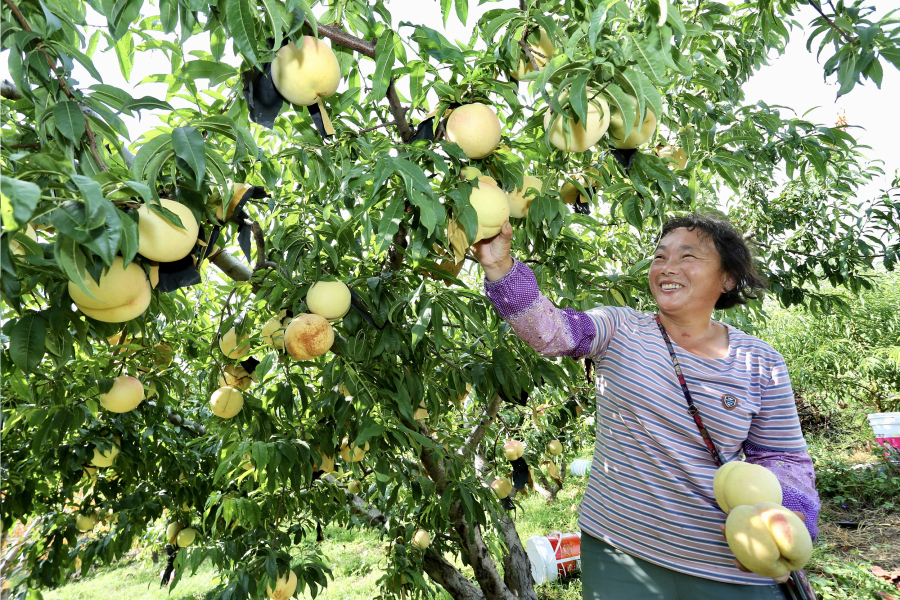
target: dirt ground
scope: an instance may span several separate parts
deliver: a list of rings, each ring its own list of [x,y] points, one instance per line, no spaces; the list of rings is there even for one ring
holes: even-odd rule
[[[828,508],[819,520],[819,540],[830,545],[830,550],[833,554],[850,562],[866,561],[872,564],[876,575],[887,579],[893,575],[894,582],[900,585],[900,512],[887,513],[882,510],[864,510],[844,512]],[[858,523],[860,527],[854,527],[849,523]],[[838,523],[848,522],[843,526]]]

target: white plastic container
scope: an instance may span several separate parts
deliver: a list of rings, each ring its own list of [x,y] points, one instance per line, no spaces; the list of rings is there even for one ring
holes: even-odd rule
[[[554,532],[545,537],[539,536],[533,536],[526,541],[526,551],[530,561],[533,580],[536,585],[554,581],[561,577],[567,577],[581,569],[580,552],[581,533],[568,533]]]
[[[891,413],[876,413],[868,414],[867,418],[879,444],[892,445],[900,450],[900,412],[893,412]]]
[[[571,463],[570,468],[570,473],[575,476],[579,476],[581,477],[588,476],[590,471],[592,460],[590,459],[576,459]]]

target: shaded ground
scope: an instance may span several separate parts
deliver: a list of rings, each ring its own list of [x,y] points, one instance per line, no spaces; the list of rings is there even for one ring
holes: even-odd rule
[[[865,560],[888,571],[900,570],[900,513],[887,514],[882,510],[864,510],[856,512],[828,510],[825,515],[830,521],[820,520],[820,541],[830,545],[833,554],[851,560]],[[837,521],[856,522],[862,525],[858,529],[836,524]]]

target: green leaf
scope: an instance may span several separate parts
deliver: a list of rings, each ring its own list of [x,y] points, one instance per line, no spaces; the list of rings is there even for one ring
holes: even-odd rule
[[[656,85],[666,85],[668,82],[666,78],[664,60],[661,54],[661,50],[653,44],[654,40],[657,44],[660,40],[658,35],[654,35],[648,38],[639,38],[633,34],[629,34],[633,44],[634,50],[634,56],[643,73]]]
[[[69,44],[60,44],[63,48],[63,53],[72,57],[80,63],[87,70],[89,74],[97,80],[102,82],[102,76],[96,68],[93,61],[87,56],[78,50],[76,47]]]
[[[383,34],[379,37],[376,47],[376,62],[375,71],[373,74],[373,86],[372,95],[375,100],[384,98],[391,82],[391,72],[395,61],[393,32],[386,29]]]
[[[660,0],[667,3],[668,5],[666,16],[666,23],[679,32],[682,36],[686,36],[687,32],[678,7],[675,6],[666,0]]]
[[[96,228],[103,224],[106,218],[106,211],[103,204],[107,202],[104,198],[99,184],[89,177],[81,175],[74,174],[70,177],[78,188],[85,203],[85,211],[86,219],[84,226],[86,229],[91,230]]]
[[[260,67],[256,52],[257,44],[255,22],[249,4],[249,0],[226,0],[225,11],[227,22],[227,26],[237,48],[248,61],[255,66]],[[254,11],[256,8],[256,2],[254,2]]]
[[[483,28],[484,34],[487,39],[492,39],[500,28],[520,14],[519,9],[507,9],[498,16],[491,18]]]
[[[402,158],[396,158],[391,161],[393,163],[395,170],[401,174],[409,189],[414,188],[424,193],[430,198],[434,197],[433,191],[428,179],[421,167],[414,163]]]
[[[172,142],[175,155],[185,161],[192,170],[194,177],[194,189],[199,190],[206,171],[205,141],[201,133],[193,127],[186,126],[177,128],[172,131]]]
[[[626,92],[622,90],[619,86],[613,83],[609,83],[606,88],[606,94],[610,101],[623,115],[623,121],[624,131],[623,136],[627,138],[637,120],[637,112],[638,108]]]
[[[169,103],[150,96],[145,96],[138,99],[133,99],[125,103],[122,108],[122,112],[136,112],[145,109],[156,109],[168,111],[173,111],[174,109]],[[226,78],[233,75],[234,71],[230,66],[226,69],[222,69],[223,72],[227,70],[228,74]]]
[[[119,214],[121,226],[120,251],[125,264],[129,264],[137,254],[139,243],[138,225],[136,221],[137,215],[137,211],[132,211],[128,213]]]
[[[297,0],[298,7],[302,12],[310,26],[314,37],[318,37],[317,30],[317,19],[315,15],[306,0]],[[296,19],[294,25],[294,27],[299,26]]]
[[[432,310],[431,306],[432,302],[431,298],[428,298],[422,305],[419,311],[418,319],[411,329],[412,337],[412,348],[414,349],[417,345],[424,337],[431,320]]]
[[[9,348],[10,356],[16,366],[26,373],[32,373],[37,369],[45,353],[45,341],[47,325],[43,317],[33,314],[28,314],[21,318],[12,329]]]
[[[438,222],[438,210],[441,210],[441,204],[435,199],[430,199],[418,190],[414,190],[410,196],[410,200],[412,204],[420,209],[420,218],[421,224],[427,228],[429,235],[433,235]]]
[[[173,32],[177,26],[178,22],[178,14],[179,0],[160,0],[160,22],[164,33],[169,34]]]
[[[114,42],[119,40],[128,31],[131,24],[140,14],[140,9],[143,4],[143,0],[101,0],[102,13],[106,16],[110,33]]]
[[[172,144],[172,136],[163,134],[153,138],[142,144],[135,156],[132,165],[132,171],[137,179],[141,180],[145,179],[144,174],[147,165],[161,152],[168,149]]]
[[[118,250],[122,232],[122,226],[119,212],[113,204],[107,200],[103,199],[101,204],[105,211],[104,224],[90,232],[90,240],[86,245],[96,254],[101,257],[105,265],[111,266]]]
[[[659,120],[663,113],[662,100],[659,92],[646,75],[630,67],[615,77],[626,83],[633,90],[633,95],[638,99],[639,111],[642,119],[645,113],[647,103]]]
[[[57,234],[54,252],[57,263],[60,268],[69,280],[74,283],[86,294],[90,297],[97,299],[87,288],[84,278],[86,263],[86,259],[80,246],[75,240],[64,234]]]
[[[468,12],[468,0],[455,0],[455,4],[456,14],[460,22],[464,25],[466,25]]]
[[[452,5],[452,0],[440,0],[441,8],[441,13],[443,18],[442,23],[445,28],[446,28],[448,18],[450,13],[450,9]]]
[[[25,226],[29,221],[40,199],[41,189],[39,186],[33,183],[7,177],[0,177],[0,189],[5,197],[11,202],[13,220],[20,226]]]
[[[593,12],[591,15],[588,35],[591,48],[596,47],[597,39],[605,23],[607,14],[607,8],[606,4],[600,4]]]
[[[410,90],[411,98],[414,102],[418,99],[422,92],[427,66],[423,61],[415,61],[410,64]]]
[[[56,128],[63,136],[76,143],[85,134],[85,118],[76,102],[70,100],[66,100],[57,103],[53,108],[53,112]]]
[[[280,0],[263,0],[267,12],[271,21],[274,36],[273,49],[280,49],[284,38],[284,33],[288,28],[288,24],[286,20],[286,14],[284,3]]]
[[[592,74],[589,71],[578,75],[573,81],[569,90],[569,101],[580,123],[587,124],[588,101],[587,83]]]
[[[39,2],[40,5],[44,14],[47,28],[47,33],[51,33],[62,29],[62,23],[58,17],[49,10],[43,2]]]
[[[134,57],[135,51],[132,33],[128,33],[115,43],[115,51],[123,78],[128,81],[134,65]]]
[[[391,245],[393,235],[397,233],[405,208],[405,199],[400,193],[393,197],[382,215],[378,228],[375,251],[378,255],[387,250]]]
[[[374,423],[373,424],[367,425],[357,436],[354,442],[355,446],[364,446],[366,442],[373,438],[381,436],[385,430],[384,426]]]
[[[639,230],[642,229],[642,223],[643,219],[641,211],[643,202],[639,196],[635,194],[629,197],[623,205],[623,212],[627,222]]]

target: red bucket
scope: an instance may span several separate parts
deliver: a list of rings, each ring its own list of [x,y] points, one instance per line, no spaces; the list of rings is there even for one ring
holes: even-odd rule
[[[526,549],[531,565],[532,574],[535,584],[539,584],[570,576],[580,569],[580,555],[581,533],[570,533],[552,532],[545,537],[535,536],[528,539],[526,543]]]

